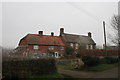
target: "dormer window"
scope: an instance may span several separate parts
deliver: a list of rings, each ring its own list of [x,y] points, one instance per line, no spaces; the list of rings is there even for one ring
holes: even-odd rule
[[[35,50],[39,49],[39,46],[38,45],[34,45],[34,49],[37,49]]]

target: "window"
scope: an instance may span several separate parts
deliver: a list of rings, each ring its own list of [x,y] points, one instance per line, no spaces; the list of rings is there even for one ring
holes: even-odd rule
[[[86,45],[86,49],[89,49],[89,45]]]
[[[34,49],[38,49],[40,47],[38,45],[34,45]]]
[[[27,54],[25,51],[23,54],[24,57],[28,55]]]
[[[64,47],[62,46],[59,48],[62,50],[64,50]]]
[[[90,49],[93,49],[93,45],[90,45]]]
[[[54,48],[54,46],[49,46],[49,50],[53,50]]]
[[[70,45],[73,49],[73,43],[70,43]]]
[[[79,46],[77,42],[75,45],[75,49],[78,49]]]

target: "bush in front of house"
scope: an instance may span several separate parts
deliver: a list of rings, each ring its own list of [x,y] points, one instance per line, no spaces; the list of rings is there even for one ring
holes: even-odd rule
[[[69,56],[74,54],[74,49],[71,47],[67,47],[65,51],[65,56]]]
[[[81,56],[105,56],[106,55],[106,51],[107,51],[107,55],[110,56],[118,56],[118,52],[120,51],[116,50],[112,50],[98,49],[95,49],[91,50],[79,50],[79,51],[77,55],[78,57]]]
[[[75,68],[75,69],[79,69],[84,66],[84,62],[82,61],[78,62],[73,62],[69,64]]]
[[[87,67],[88,66],[94,66],[100,64],[100,59],[97,57],[85,56],[83,56],[82,58],[82,62],[83,61],[85,66]]]
[[[14,59],[10,60],[5,61],[4,59],[2,66],[2,72],[3,78],[29,78],[31,76],[36,76],[48,74],[51,74],[57,71],[56,64],[55,60],[53,59],[25,59],[21,60]]]
[[[113,64],[118,62],[119,60],[119,58],[118,57],[106,56],[104,59],[104,61],[108,64]]]

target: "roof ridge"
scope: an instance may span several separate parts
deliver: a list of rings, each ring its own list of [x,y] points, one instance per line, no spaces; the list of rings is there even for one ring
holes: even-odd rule
[[[81,36],[85,37],[83,36],[87,37],[89,36],[83,35],[75,34],[63,33],[65,34],[72,35]]]
[[[73,35],[80,36],[77,34],[73,34],[65,33],[63,34]]]
[[[40,35],[43,36],[54,37],[58,37],[60,36],[56,36],[46,35]],[[39,36],[39,34],[26,34],[29,35],[34,35]]]

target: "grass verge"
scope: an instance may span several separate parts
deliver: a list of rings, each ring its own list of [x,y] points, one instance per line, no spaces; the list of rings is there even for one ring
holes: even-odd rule
[[[84,71],[102,71],[110,69],[114,67],[117,67],[119,63],[114,63],[116,64],[100,64],[96,66],[88,67],[83,67],[79,70]]]
[[[88,67],[86,67],[84,66],[79,69],[75,69],[75,67],[74,66],[66,65],[57,65],[58,68],[63,69],[70,70],[83,71],[102,71],[110,69],[115,67],[120,66],[120,62],[112,64],[100,64],[96,66]]]
[[[58,68],[62,69],[73,70],[76,68],[74,66],[66,65],[57,65]]]
[[[47,75],[34,76],[29,77],[31,78],[61,78],[62,80],[63,76],[62,75],[56,72],[56,73],[51,74]]]

